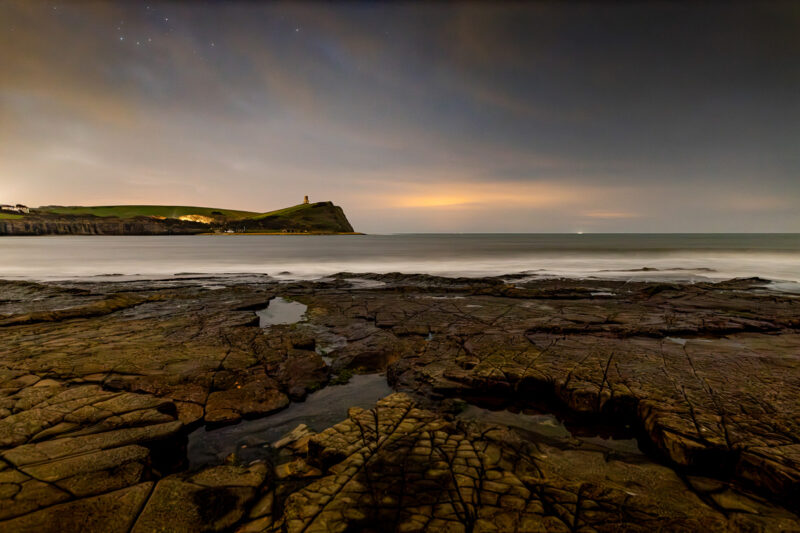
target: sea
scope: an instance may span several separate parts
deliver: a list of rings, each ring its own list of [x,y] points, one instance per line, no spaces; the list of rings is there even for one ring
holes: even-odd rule
[[[254,274],[266,274],[280,280],[319,279],[337,273],[423,273],[447,276],[483,277],[522,274],[532,279],[560,277],[666,281],[689,283],[755,276],[771,280],[774,289],[800,293],[800,234],[394,234],[380,235],[310,236],[294,235],[111,236],[0,237],[0,279],[56,280],[79,279],[98,281]]]

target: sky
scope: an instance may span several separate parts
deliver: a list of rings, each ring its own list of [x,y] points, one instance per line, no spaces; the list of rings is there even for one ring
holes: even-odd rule
[[[265,211],[299,203],[304,195],[341,205],[356,229],[366,232],[800,232],[800,3],[602,2],[482,3],[403,3],[123,2],[0,0],[0,203],[79,205],[148,204],[193,205]]]

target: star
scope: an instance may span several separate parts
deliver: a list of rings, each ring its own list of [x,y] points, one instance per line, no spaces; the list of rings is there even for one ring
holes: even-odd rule
[[[299,26],[298,28],[295,28],[295,32],[299,32],[300,30]]]

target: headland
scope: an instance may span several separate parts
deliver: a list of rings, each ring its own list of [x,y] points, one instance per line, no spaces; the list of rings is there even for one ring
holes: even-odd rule
[[[28,208],[24,206],[6,206],[0,212],[0,235],[195,235],[211,233],[218,234],[312,234],[317,235],[346,234],[356,234],[342,209],[331,202],[304,203],[264,213],[204,207],[175,206],[132,205],[83,207],[79,206],[45,206],[37,208]]]

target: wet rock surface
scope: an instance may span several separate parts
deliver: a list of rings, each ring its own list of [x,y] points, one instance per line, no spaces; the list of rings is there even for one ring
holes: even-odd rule
[[[800,308],[800,299],[773,291],[760,279],[686,285],[598,280],[531,280],[529,276],[478,279],[392,274],[344,274],[318,282],[278,283],[267,277],[47,284],[0,282],[0,531],[610,531],[614,530],[791,531],[800,529]],[[205,431],[271,415],[352,374],[384,372],[395,391],[370,409],[356,408],[328,429],[290,428],[257,458],[231,457],[227,464],[187,468],[187,436],[201,425]],[[301,322],[261,326],[258,314],[276,297],[308,306]],[[569,430],[540,431],[508,418],[518,412],[553,413]],[[470,417],[468,409],[506,409],[511,415]],[[627,444],[606,444],[605,437],[622,434]]]

